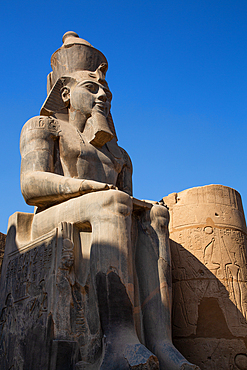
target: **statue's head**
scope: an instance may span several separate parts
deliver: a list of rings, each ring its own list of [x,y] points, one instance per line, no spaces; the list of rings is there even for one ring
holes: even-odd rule
[[[60,114],[68,115],[68,110],[73,111],[79,111],[84,115],[86,119],[93,115],[94,113],[103,116],[107,119],[109,127],[114,136],[116,137],[114,125],[111,116],[110,111],[112,95],[105,79],[108,66],[105,56],[86,41],[82,39],[74,32],[67,32],[63,37],[63,45],[52,55],[51,60],[52,72],[48,75],[47,82],[47,91],[48,95],[41,109],[41,115],[49,115],[58,116]]]
[[[98,113],[103,115],[107,118],[110,112],[112,95],[105,79],[105,74],[107,66],[104,62],[94,72],[88,71],[82,71],[74,72],[69,75],[60,78],[60,95],[64,105],[73,111],[80,111],[86,118],[90,117],[94,113]]]

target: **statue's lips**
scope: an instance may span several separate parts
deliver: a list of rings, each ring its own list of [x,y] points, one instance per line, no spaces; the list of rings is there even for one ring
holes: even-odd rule
[[[95,108],[100,112],[106,114],[108,110],[108,106],[104,103],[103,102],[97,103],[96,101],[95,106]]]

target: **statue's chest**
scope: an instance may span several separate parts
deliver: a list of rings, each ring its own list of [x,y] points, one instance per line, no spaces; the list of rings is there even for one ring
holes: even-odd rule
[[[116,160],[112,154],[110,153],[105,145],[101,148],[97,148],[90,144],[86,140],[80,132],[72,126],[67,125],[61,128],[59,139],[59,153],[64,175],[69,177],[93,179],[99,181],[113,181],[121,170],[122,166],[121,160]]]

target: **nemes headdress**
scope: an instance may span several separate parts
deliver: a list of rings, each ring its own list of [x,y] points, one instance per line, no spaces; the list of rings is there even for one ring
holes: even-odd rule
[[[65,113],[67,109],[61,97],[60,91],[64,83],[64,77],[68,76],[72,73],[82,71],[89,71],[94,72],[99,68],[105,75],[108,67],[108,63],[106,57],[100,51],[93,47],[90,43],[83,39],[79,38],[78,34],[72,31],[67,31],[62,38],[63,44],[58,50],[54,52],[51,58],[51,64],[52,70],[47,77],[47,97],[41,109],[40,114],[47,116],[54,115],[57,113]],[[111,115],[109,113],[108,120],[109,127],[116,138],[116,134]]]

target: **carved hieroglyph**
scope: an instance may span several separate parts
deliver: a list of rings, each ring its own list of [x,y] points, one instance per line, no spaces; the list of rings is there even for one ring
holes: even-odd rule
[[[191,360],[198,364],[203,369],[247,369],[247,352],[246,348],[247,328],[247,270],[246,259],[247,233],[241,198],[238,192],[231,188],[219,185],[210,185],[190,189],[177,193],[171,194],[163,199],[170,209],[170,240],[172,259],[173,289],[173,334],[174,342],[181,352]]]

